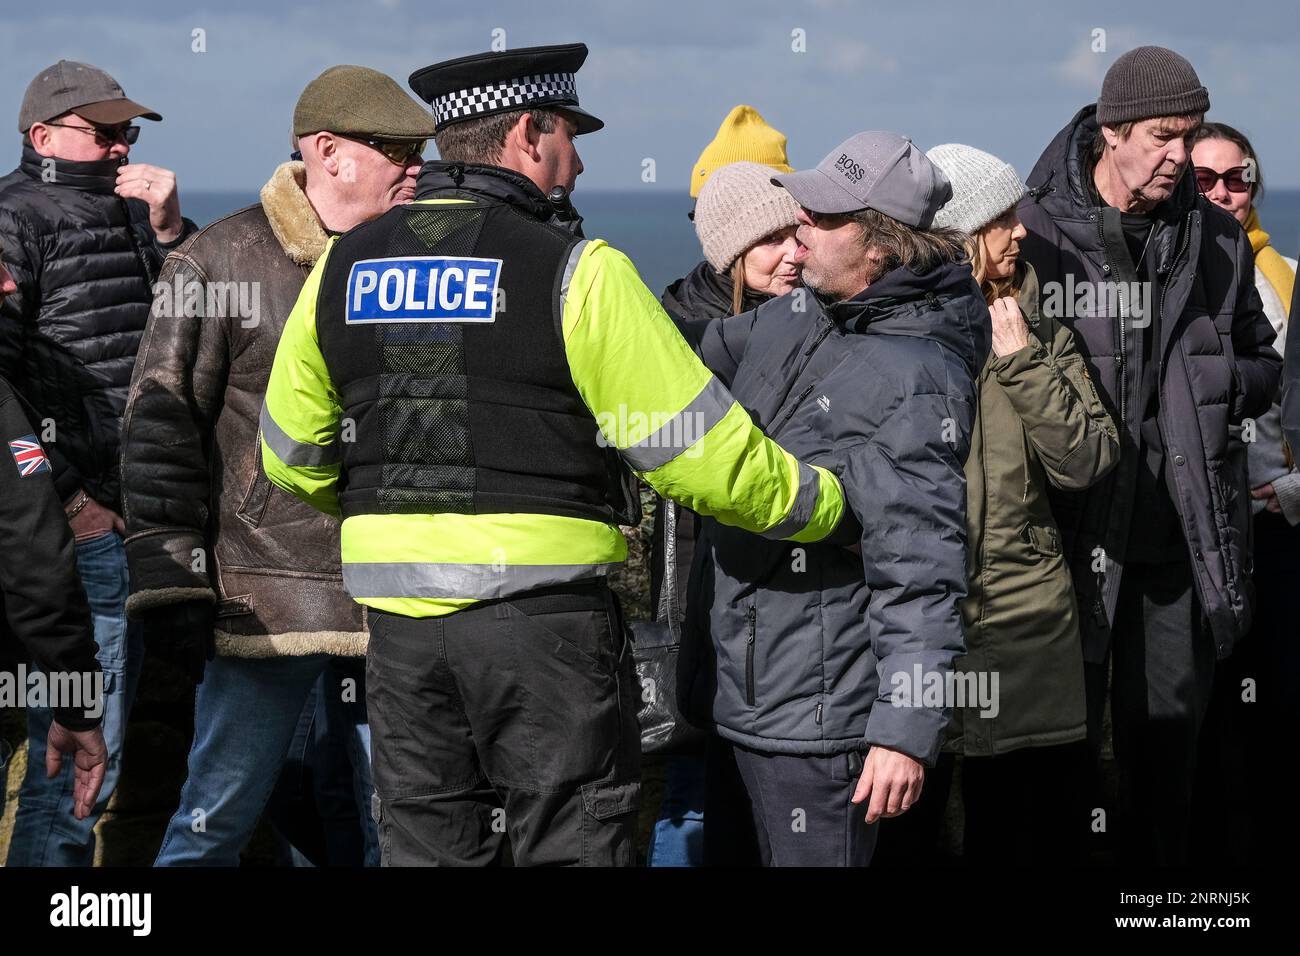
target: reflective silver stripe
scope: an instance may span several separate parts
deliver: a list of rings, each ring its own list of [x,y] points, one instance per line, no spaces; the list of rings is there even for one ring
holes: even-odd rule
[[[339,445],[337,441],[325,446],[316,445],[297,441],[285,433],[271,415],[264,401],[260,416],[261,434],[271,449],[284,464],[291,466],[319,466],[333,464],[339,462]]]
[[[565,305],[569,288],[580,258],[586,246],[591,241],[584,239],[578,242],[571,251],[563,273],[560,290],[560,321],[562,322]]]
[[[697,396],[684,409],[646,437],[620,452],[635,471],[649,472],[661,467],[685,452],[694,445],[726,415],[734,401],[729,391],[716,377],[711,377]]]
[[[819,492],[820,473],[807,464],[799,461],[800,482],[793,506],[786,518],[777,525],[761,534],[765,537],[775,539],[785,539],[802,531],[811,520]]]
[[[567,583],[606,574],[619,565],[612,563],[565,565],[510,565],[390,562],[374,563],[344,562],[342,568],[345,588],[353,598],[433,598],[486,600],[503,598],[539,587]]]

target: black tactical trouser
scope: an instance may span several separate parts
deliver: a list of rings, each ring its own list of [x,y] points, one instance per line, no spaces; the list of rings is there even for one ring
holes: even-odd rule
[[[375,796],[382,865],[487,865],[499,860],[506,835],[516,865],[634,865],[640,770],[639,705],[631,649],[616,600],[602,581],[538,590],[504,600],[485,602],[444,617],[420,619],[372,611],[366,673]]]

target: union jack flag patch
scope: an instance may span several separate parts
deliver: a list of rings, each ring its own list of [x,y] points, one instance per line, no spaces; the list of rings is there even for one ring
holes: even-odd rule
[[[10,440],[8,445],[21,477],[27,477],[44,472],[51,472],[51,467],[42,447],[33,433],[18,439]]]

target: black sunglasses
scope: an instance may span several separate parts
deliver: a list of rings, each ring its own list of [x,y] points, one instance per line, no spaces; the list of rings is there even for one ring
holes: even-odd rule
[[[851,213],[819,213],[805,207],[802,207],[805,214],[816,228],[829,230],[838,228],[853,218]]]
[[[133,145],[139,137],[140,129],[139,125],[111,126],[100,126],[94,125],[87,127],[49,121],[42,125],[64,128],[95,136],[96,144],[102,148],[112,147],[120,138],[128,145]]]
[[[1209,167],[1196,166],[1194,170],[1197,183],[1202,193],[1208,193],[1214,189],[1218,181],[1222,179],[1228,191],[1234,193],[1242,193],[1249,192],[1252,184],[1245,178],[1247,166],[1234,167],[1226,170],[1221,173]]]
[[[399,165],[409,165],[415,157],[422,159],[422,155],[427,145],[427,140],[412,141],[397,141],[351,136],[344,134],[336,134],[342,137],[364,144],[381,152],[392,162]]]

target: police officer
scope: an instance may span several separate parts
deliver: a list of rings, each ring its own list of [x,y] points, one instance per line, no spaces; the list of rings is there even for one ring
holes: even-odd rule
[[[495,860],[507,833],[516,864],[632,864],[640,780],[638,693],[622,619],[605,577],[627,554],[619,525],[635,525],[641,517],[633,471],[661,493],[704,515],[776,538],[818,542],[835,532],[845,508],[838,479],[825,469],[800,462],[767,438],[691,351],[626,257],[601,241],[582,239],[568,196],[582,167],[572,139],[604,125],[579,106],[573,77],[588,53],[584,44],[569,44],[471,56],[426,67],[410,76],[411,88],[434,107],[440,161],[424,164],[414,201],[336,239],[309,277],[279,344],[261,418],[263,464],[269,479],[326,512],[341,513],[343,578],[352,597],[370,608],[367,689],[383,864],[486,864]]]
[[[88,603],[77,570],[73,537],[53,482],[51,466],[28,415],[7,381],[0,377],[0,434],[7,449],[6,461],[0,461],[0,629],[19,639],[47,677],[45,685],[52,694],[67,688],[103,687],[92,678],[100,672]],[[54,717],[47,736],[46,771],[51,779],[61,770],[64,753],[73,755],[73,815],[78,819],[87,819],[95,805],[104,780],[108,755],[101,727],[102,691],[100,700],[50,700]],[[0,299],[16,291],[15,281],[0,260]],[[0,754],[0,815],[3,811],[7,751]],[[16,690],[26,691],[32,684],[14,679]],[[55,674],[72,676],[74,680],[52,679]]]

